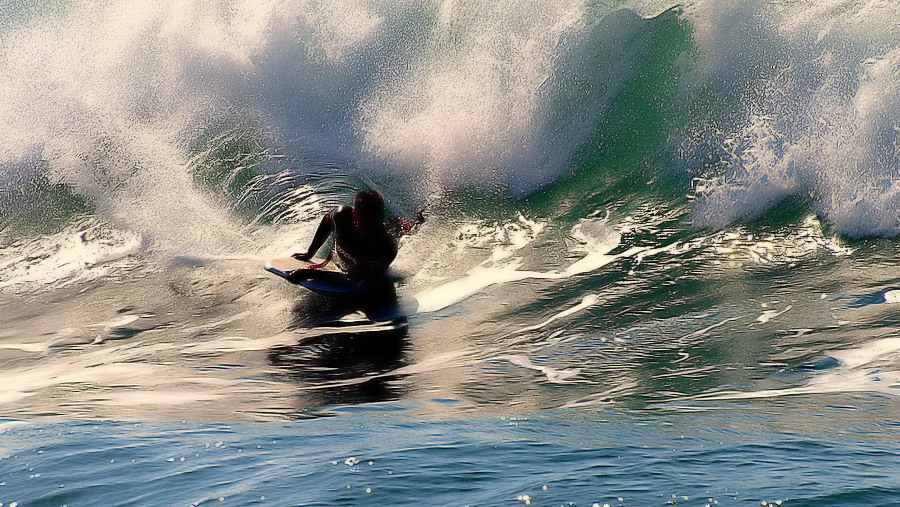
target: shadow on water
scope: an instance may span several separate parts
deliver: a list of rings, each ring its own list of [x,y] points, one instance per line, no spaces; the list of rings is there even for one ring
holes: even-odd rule
[[[397,400],[402,394],[402,385],[398,376],[383,375],[406,365],[409,331],[406,317],[400,312],[395,287],[387,281],[362,293],[337,297],[310,294],[295,302],[290,330],[298,335],[297,343],[269,348],[268,361],[291,380],[302,384],[305,388],[316,387],[305,391],[317,406],[340,404],[370,403]],[[309,405],[308,400],[301,405]]]

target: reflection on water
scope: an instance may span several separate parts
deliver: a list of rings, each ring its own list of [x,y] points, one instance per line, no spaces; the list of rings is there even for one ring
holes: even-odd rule
[[[385,281],[360,294],[350,296],[330,297],[312,294],[297,300],[293,308],[290,329],[297,338],[295,343],[274,345],[267,352],[268,363],[278,368],[278,376],[302,384],[305,390],[304,397],[316,399],[316,405],[350,404],[398,400],[403,392],[399,376],[385,375],[406,365],[406,352],[409,346],[408,319],[400,313],[396,291],[391,281]],[[322,387],[311,391],[310,385]],[[302,405],[309,406],[308,398]]]
[[[385,279],[369,285],[365,290],[346,294],[336,294],[332,296],[325,296],[306,291],[294,304],[288,329],[295,330],[323,326],[333,327],[343,321],[349,316],[355,313],[360,313],[373,322],[388,322],[403,318],[399,304],[396,289],[392,281]]]
[[[369,330],[361,332],[347,331],[312,337],[300,344],[274,347],[268,350],[268,361],[279,370],[280,376],[300,383],[306,388],[303,395],[314,397],[319,405],[363,403],[398,400],[403,393],[402,386],[397,376],[383,375],[405,365],[405,351],[408,346],[408,331],[405,325],[381,330]],[[309,384],[323,385],[321,389],[311,390]]]

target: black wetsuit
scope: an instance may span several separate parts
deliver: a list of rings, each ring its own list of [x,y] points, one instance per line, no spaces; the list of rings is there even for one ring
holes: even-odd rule
[[[317,230],[307,253],[294,255],[299,258],[309,260],[319,249],[330,235],[334,234],[333,260],[347,275],[350,281],[359,281],[383,278],[397,254],[397,241],[386,229],[384,223],[379,220],[366,219],[347,206],[341,206],[325,215]]]
[[[388,233],[382,221],[367,221],[355,213],[351,207],[342,206],[328,214],[332,224],[334,235],[334,252],[335,262],[353,279],[362,280],[383,277],[396,257],[398,249],[396,239]]]

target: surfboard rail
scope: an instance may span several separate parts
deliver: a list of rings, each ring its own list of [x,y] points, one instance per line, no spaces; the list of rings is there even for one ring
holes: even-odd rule
[[[361,280],[353,280],[335,264],[331,262],[320,264],[310,261],[301,260],[291,257],[274,259],[267,261],[264,266],[265,270],[280,277],[293,284],[302,286],[314,292],[325,295],[347,294],[360,291],[364,288],[365,282]]]

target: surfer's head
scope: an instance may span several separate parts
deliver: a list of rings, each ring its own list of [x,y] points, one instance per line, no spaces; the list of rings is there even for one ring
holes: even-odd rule
[[[384,199],[380,193],[374,190],[364,190],[356,195],[354,202],[354,211],[362,218],[366,220],[376,221],[380,222],[384,220],[385,208]]]

